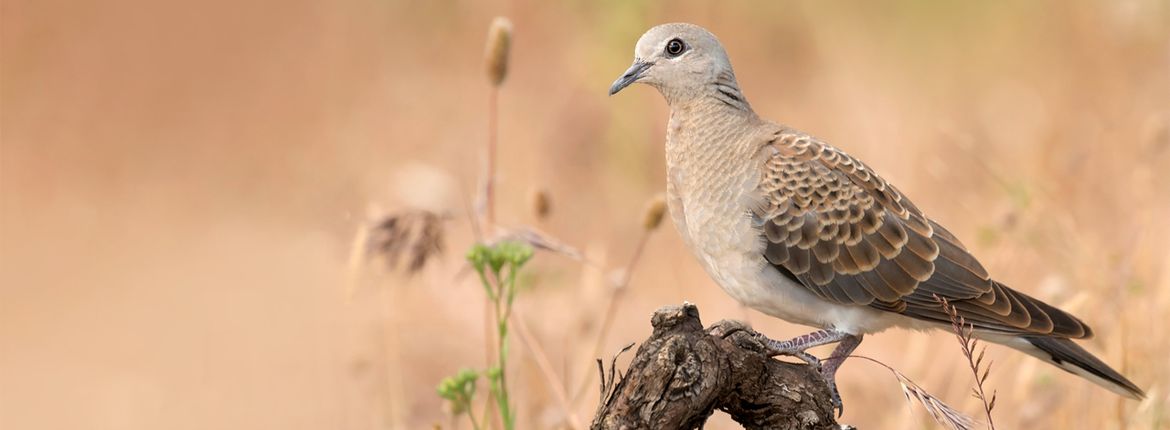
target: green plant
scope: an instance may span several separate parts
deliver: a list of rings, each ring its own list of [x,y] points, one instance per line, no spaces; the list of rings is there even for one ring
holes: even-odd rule
[[[533,249],[528,245],[516,242],[504,241],[492,245],[474,244],[465,257],[477,273],[492,306],[497,354],[494,362],[483,372],[489,384],[489,392],[495,403],[505,430],[515,429],[515,412],[510,405],[507,381],[507,373],[509,321],[515,296],[518,271],[533,257]],[[439,395],[451,402],[452,410],[456,415],[466,411],[475,429],[480,429],[479,424],[470,408],[473,399],[478,373],[465,369],[455,376],[444,379],[439,386]],[[491,403],[490,399],[485,405],[483,422],[487,422]]]
[[[443,379],[437,388],[437,392],[440,397],[450,402],[452,413],[456,416],[466,413],[471,421],[474,429],[480,429],[479,424],[471,410],[471,406],[476,392],[476,384],[479,376],[478,372],[472,369],[463,369],[453,376]]]

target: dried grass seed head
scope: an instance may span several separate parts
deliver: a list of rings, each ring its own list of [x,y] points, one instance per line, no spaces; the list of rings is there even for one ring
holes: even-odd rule
[[[543,220],[547,218],[551,212],[551,197],[548,191],[542,188],[537,188],[530,191],[529,199],[532,212],[538,220]]]
[[[485,52],[485,63],[487,75],[491,84],[498,88],[507,76],[508,60],[512,35],[512,23],[506,17],[496,17],[493,21],[489,30]]]
[[[666,208],[665,196],[661,194],[657,194],[647,202],[643,213],[643,219],[642,223],[643,227],[646,231],[653,231],[661,224]]]

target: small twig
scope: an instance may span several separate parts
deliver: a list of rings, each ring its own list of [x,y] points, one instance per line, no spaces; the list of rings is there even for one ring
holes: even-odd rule
[[[606,403],[609,397],[613,395],[615,387],[619,380],[615,373],[617,367],[616,363],[620,356],[634,347],[637,344],[632,342],[620,349],[617,353],[613,355],[609,368],[609,374],[607,379],[603,362],[600,358],[596,360],[600,382],[600,403]]]

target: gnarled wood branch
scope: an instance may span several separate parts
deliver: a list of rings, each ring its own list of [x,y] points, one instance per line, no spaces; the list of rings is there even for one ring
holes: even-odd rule
[[[722,410],[747,429],[788,429],[815,430],[838,429],[827,384],[815,369],[803,364],[786,363],[766,356],[758,334],[740,322],[722,320],[704,331],[696,306],[686,303],[680,306],[666,306],[655,312],[652,318],[653,333],[639,348],[624,377],[602,377],[602,401],[591,425],[591,429],[698,429],[715,410]]]

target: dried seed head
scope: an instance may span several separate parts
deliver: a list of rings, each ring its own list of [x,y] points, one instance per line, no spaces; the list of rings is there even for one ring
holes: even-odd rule
[[[665,197],[661,194],[657,194],[648,201],[643,213],[643,228],[647,231],[653,231],[660,225],[666,209]]]
[[[489,30],[485,52],[485,60],[486,70],[490,83],[497,87],[501,85],[507,74],[508,56],[511,42],[512,28],[511,21],[504,17],[496,17],[493,21]]]
[[[376,220],[366,235],[367,256],[383,258],[389,268],[396,268],[401,260],[406,263],[407,274],[417,273],[431,258],[439,255],[442,251],[444,216],[430,211],[415,209],[410,209],[388,214]]]
[[[531,191],[529,197],[531,209],[536,218],[540,220],[546,219],[549,215],[551,211],[551,198],[547,190],[540,188],[536,188]]]

